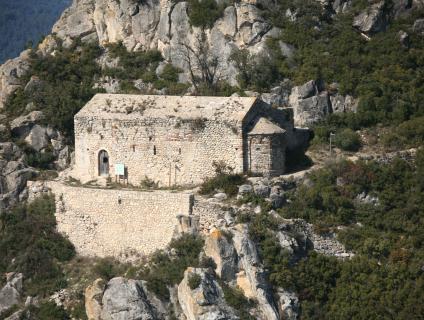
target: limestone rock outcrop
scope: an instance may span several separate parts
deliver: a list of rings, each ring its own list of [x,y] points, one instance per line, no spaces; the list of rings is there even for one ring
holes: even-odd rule
[[[216,228],[210,232],[210,234],[206,237],[204,250],[206,255],[212,258],[215,262],[217,266],[215,271],[220,278],[226,281],[234,280],[237,268],[237,254],[231,240],[227,238],[232,234],[228,230],[224,233]]]
[[[353,23],[353,27],[357,28],[360,31],[367,34],[374,34],[385,30],[387,26],[387,17],[385,11],[384,12],[385,6],[385,1],[381,1],[374,4],[369,8],[365,10],[355,17]]]
[[[6,283],[4,287],[0,291],[0,316],[4,312],[13,306],[19,304],[21,301],[22,286],[23,276],[21,273],[7,273],[6,276]]]
[[[337,91],[337,84],[333,84],[335,87],[335,94],[321,89],[319,84],[315,81],[311,80],[302,85],[293,87],[289,99],[289,105],[293,108],[294,116],[294,122],[295,126],[303,127],[307,127],[323,119],[325,116],[334,112],[356,112],[358,103],[352,96],[342,96]]]
[[[122,319],[133,320],[139,319],[148,320],[162,319],[161,318],[157,311],[147,298],[146,293],[142,285],[141,281],[131,280],[119,277],[110,280],[106,286],[102,299],[102,303],[101,320],[118,320]],[[99,310],[95,308],[93,311]]]
[[[102,301],[103,291],[104,293],[105,284],[103,279],[97,279],[90,285],[85,289],[85,308],[88,320],[101,320]]]
[[[29,50],[22,52],[20,56],[14,59],[7,60],[3,65],[0,65],[0,110],[3,108],[8,96],[21,86],[19,78],[25,74],[29,67],[28,58],[29,60]]]
[[[294,87],[292,90],[289,100],[290,104],[293,108],[294,112],[294,120],[296,126],[306,127],[320,120],[332,112],[330,100],[328,92],[325,91],[320,93],[317,85],[315,81],[311,80],[303,85]]]
[[[25,188],[28,180],[36,177],[37,171],[28,167],[24,162],[24,156],[21,150],[13,142],[0,143],[0,212],[4,209],[9,207],[15,204],[19,201],[25,200],[26,196]]]
[[[184,278],[178,286],[178,299],[185,316],[189,320],[232,320],[239,319],[236,315],[234,310],[226,304],[223,291],[222,289],[214,277],[207,269],[195,268],[188,268],[184,274]],[[195,289],[190,282],[190,277],[199,277],[199,281]]]
[[[123,0],[119,1],[107,0],[74,0],[72,6],[67,9],[53,28],[53,32],[66,44],[70,44],[72,40],[81,37],[83,41],[95,40],[102,44],[121,42],[130,50],[158,49],[168,62],[187,71],[188,67],[185,57],[185,45],[194,46],[201,32],[200,28],[191,26],[187,12],[188,7],[187,2],[180,2],[152,0],[143,1]],[[219,58],[222,65],[220,69],[220,75],[234,84],[236,73],[234,66],[227,60],[234,48],[245,48],[254,54],[261,54],[266,52],[265,38],[277,35],[279,30],[272,29],[262,16],[262,11],[253,3],[249,1],[241,1],[227,7],[224,11],[222,18],[218,19],[212,27],[206,30],[206,40],[211,48],[211,53]],[[42,47],[49,47],[47,43],[43,43]],[[45,42],[53,42],[49,37]],[[188,72],[184,78],[188,79]]]
[[[237,284],[248,298],[256,299],[258,303],[258,308],[262,315],[262,318],[268,320],[279,319],[279,315],[277,307],[274,301],[271,289],[268,284],[265,277],[265,272],[261,264],[255,243],[251,240],[248,234],[248,229],[246,225],[238,224],[233,230],[233,240],[235,248],[239,257],[239,271],[237,275]]]

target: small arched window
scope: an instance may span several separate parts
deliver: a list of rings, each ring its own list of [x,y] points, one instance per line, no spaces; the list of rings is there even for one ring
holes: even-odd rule
[[[156,146],[154,146],[153,149],[153,154],[156,155],[157,153]]]

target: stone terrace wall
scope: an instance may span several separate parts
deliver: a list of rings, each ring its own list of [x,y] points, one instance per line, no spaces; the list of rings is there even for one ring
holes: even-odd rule
[[[56,216],[59,232],[66,234],[76,248],[78,253],[87,256],[122,256],[127,253],[148,254],[158,249],[164,248],[170,242],[177,224],[177,215],[190,215],[193,199],[192,194],[180,192],[158,191],[146,192],[123,190],[98,189],[68,186],[58,182],[47,182],[47,185],[56,196]]]

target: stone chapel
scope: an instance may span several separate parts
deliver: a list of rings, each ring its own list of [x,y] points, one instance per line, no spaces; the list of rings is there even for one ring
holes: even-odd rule
[[[212,97],[135,95],[117,94],[97,94],[75,117],[75,163],[73,176],[84,182],[106,178],[124,177],[131,185],[140,185],[141,181],[147,178],[156,182],[162,187],[199,184],[206,178],[215,175],[214,162],[222,162],[238,173],[249,173],[267,176],[277,176],[284,173],[286,152],[295,131],[291,109],[276,109],[254,97]]]

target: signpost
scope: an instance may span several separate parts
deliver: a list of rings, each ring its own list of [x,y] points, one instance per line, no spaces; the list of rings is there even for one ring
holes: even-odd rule
[[[121,180],[122,179],[123,179],[125,184],[126,177],[127,179],[126,174],[125,165],[120,163],[116,164],[115,165],[115,182],[118,182],[118,179],[120,184]]]

